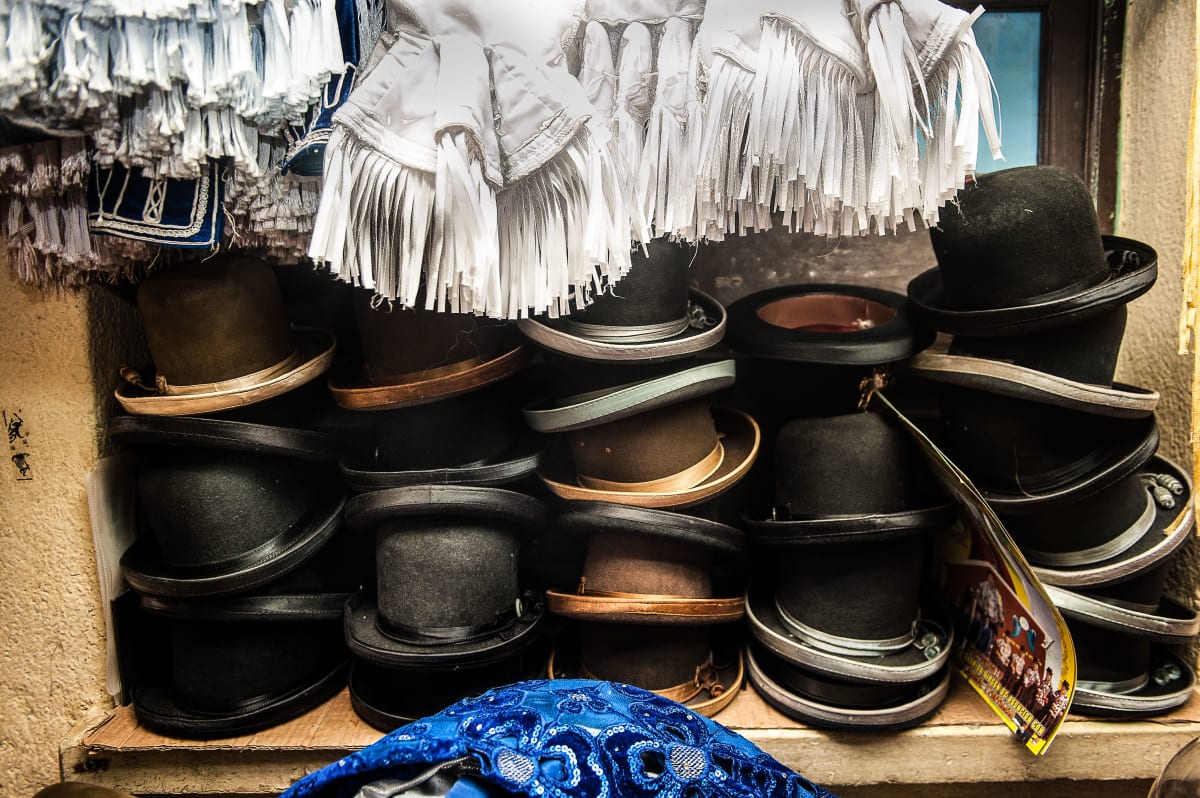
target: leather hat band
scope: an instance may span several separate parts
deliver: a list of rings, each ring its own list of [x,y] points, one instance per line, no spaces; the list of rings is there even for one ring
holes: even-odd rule
[[[1077,680],[1076,685],[1077,689],[1113,695],[1126,695],[1134,693],[1142,689],[1148,684],[1150,679],[1149,674],[1144,674],[1118,682]]]
[[[473,357],[464,360],[432,368],[390,376],[384,379],[371,380],[371,385],[406,385],[451,376],[468,371],[483,364],[483,360],[478,357]]]
[[[211,383],[178,386],[169,384],[163,375],[157,375],[153,386],[148,385],[138,371],[128,366],[123,366],[120,370],[121,377],[129,383],[153,395],[166,396],[186,396],[247,390],[274,379],[299,367],[304,362],[300,350],[294,350],[287,358],[273,365],[255,372],[235,378]]]
[[[588,489],[632,493],[671,493],[689,489],[703,482],[718,470],[723,463],[725,452],[722,444],[719,440],[714,449],[697,463],[675,474],[653,480],[641,482],[621,482],[606,480],[581,474],[576,475],[579,485]]]
[[[803,623],[790,614],[776,599],[775,605],[780,619],[788,630],[801,641],[818,649],[829,653],[846,656],[881,655],[896,652],[909,646],[915,641],[920,622],[920,615],[914,620],[910,631],[906,634],[887,639],[864,639],[847,637],[822,631]]]
[[[412,626],[384,619],[381,614],[377,619],[377,627],[384,635],[407,643],[419,645],[437,645],[470,642],[490,636],[496,632],[512,625],[525,612],[521,599],[517,598],[512,606],[496,613],[494,620],[487,623],[468,626],[422,627]]]
[[[1153,526],[1157,516],[1158,507],[1151,495],[1146,493],[1146,508],[1138,519],[1126,530],[1115,538],[1100,545],[1081,550],[1062,552],[1046,552],[1024,546],[1022,550],[1029,561],[1046,566],[1069,567],[1094,564],[1108,560],[1126,551],[1139,541]]]
[[[564,319],[563,326],[568,332],[582,338],[609,343],[645,343],[654,342],[674,337],[686,331],[691,324],[691,318],[686,316],[679,319],[655,324],[622,326],[596,324]]]

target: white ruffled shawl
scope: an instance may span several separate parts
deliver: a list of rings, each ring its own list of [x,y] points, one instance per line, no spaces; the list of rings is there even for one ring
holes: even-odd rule
[[[613,157],[608,129],[566,67],[562,42],[583,30],[579,10],[562,1],[492,0],[486,3],[419,0],[401,6],[395,40],[334,117],[334,130],[327,149],[324,186],[309,254],[341,277],[411,306],[425,282],[425,307],[511,318],[539,312],[560,313],[587,302],[603,281],[619,279],[629,268],[631,226],[637,239],[645,237]]]

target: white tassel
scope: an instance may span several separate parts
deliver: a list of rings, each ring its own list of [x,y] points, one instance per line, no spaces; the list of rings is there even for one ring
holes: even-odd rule
[[[657,82],[654,101],[650,112],[645,144],[638,166],[638,201],[646,218],[652,221],[655,236],[675,234],[693,229],[695,196],[694,165],[687,162],[688,149],[684,139],[688,95],[687,80],[691,64],[690,25],[684,20],[673,16],[664,23],[657,64]]]
[[[585,29],[582,61],[579,78],[588,99],[602,118],[607,119],[611,117],[616,104],[617,78],[610,40],[607,29],[600,22],[590,21]]]
[[[433,237],[427,272],[426,309],[445,310],[444,300],[450,298],[451,310],[461,313],[460,302],[471,310],[497,309],[501,301],[496,197],[494,189],[484,180],[479,160],[470,158],[468,135],[460,129],[439,134],[435,188]]]
[[[640,172],[640,164],[646,137],[646,122],[650,112],[652,97],[653,66],[650,34],[645,25],[637,22],[628,25],[622,35],[618,50],[618,68],[617,89],[612,127],[616,158],[629,177],[636,180]],[[639,215],[646,216],[644,205],[638,203]]]

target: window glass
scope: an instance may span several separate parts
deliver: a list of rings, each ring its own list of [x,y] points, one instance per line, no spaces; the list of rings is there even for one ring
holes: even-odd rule
[[[988,11],[976,21],[973,28],[979,46],[990,68],[999,100],[1002,128],[1002,146],[1006,161],[998,162],[991,159],[981,127],[977,171],[983,173],[1006,168],[1036,164],[1038,157],[1038,121],[1043,15],[1041,11]]]

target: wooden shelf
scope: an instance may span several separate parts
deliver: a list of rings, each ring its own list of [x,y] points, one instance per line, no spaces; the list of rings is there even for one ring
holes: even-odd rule
[[[966,684],[956,679],[948,699],[929,722],[904,732],[826,732],[800,726],[766,705],[752,689],[746,689],[716,718],[806,777],[830,788],[891,784],[930,785],[1066,780],[1115,782],[1152,779],[1175,752],[1200,734],[1200,700],[1195,697],[1172,714],[1145,721],[1114,721],[1070,717],[1047,755],[1034,758],[1019,745]],[[320,707],[286,724],[249,736],[207,741],[182,740],[160,736],[141,728],[128,705],[86,720],[78,725],[62,748],[63,777],[134,793],[276,795],[299,777],[375,741],[382,735],[354,715],[346,690]]]

